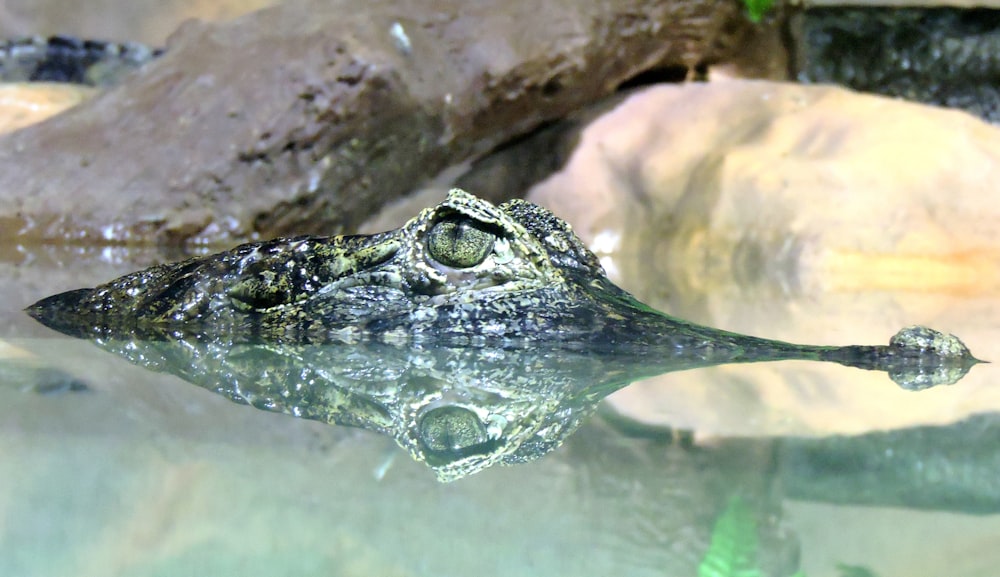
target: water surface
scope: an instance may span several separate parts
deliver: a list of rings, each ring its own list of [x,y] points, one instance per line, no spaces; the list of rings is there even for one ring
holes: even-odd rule
[[[993,365],[979,366],[957,385],[915,393],[900,390],[883,374],[798,362],[700,369],[633,384],[598,405],[560,447],[525,464],[491,467],[446,484],[385,435],[252,409],[170,374],[147,370],[88,342],[61,337],[20,313],[23,307],[48,294],[102,282],[165,257],[153,251],[11,249],[0,264],[0,317],[4,359],[0,393],[0,575],[637,575],[724,575],[738,563],[721,552],[743,550],[763,575],[993,575],[1000,562],[1000,481],[1000,404]],[[727,310],[757,313],[711,318],[713,295],[656,303],[675,314],[763,336],[796,340],[830,320],[807,302],[766,301],[758,294],[747,308],[727,294]],[[995,361],[986,315],[925,318],[899,319],[880,294],[833,301],[848,315],[869,297],[885,315],[871,316],[870,326],[819,331],[832,344],[883,343],[900,325],[925,322],[961,335],[976,355]],[[972,299],[964,304],[975,311],[992,306]]]

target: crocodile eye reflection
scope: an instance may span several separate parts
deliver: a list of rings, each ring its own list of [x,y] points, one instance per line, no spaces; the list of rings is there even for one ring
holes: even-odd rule
[[[418,426],[418,433],[421,440],[427,449],[440,455],[449,455],[460,456],[472,449],[487,442],[488,438],[486,427],[475,413],[465,408],[454,406],[444,406],[428,411],[420,420]]]
[[[455,268],[467,268],[475,266],[483,262],[493,249],[496,238],[494,234],[485,229],[481,223],[468,218],[460,217],[441,220],[432,227],[428,234],[426,242],[430,256],[443,265]]]

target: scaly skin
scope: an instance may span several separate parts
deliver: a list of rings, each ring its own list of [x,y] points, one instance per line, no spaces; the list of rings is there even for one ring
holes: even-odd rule
[[[30,306],[27,312],[48,326],[77,337],[171,339],[189,336],[235,343],[314,344],[336,342],[430,343],[448,346],[498,346],[507,348],[536,343],[617,355],[625,351],[662,358],[684,358],[707,364],[789,359],[829,360],[848,365],[888,370],[916,386],[959,378],[975,361],[958,339],[925,329],[904,329],[888,347],[830,347],[799,345],[736,334],[690,323],[651,309],[609,281],[599,263],[565,223],[541,207],[517,199],[497,207],[456,188],[439,206],[427,209],[399,229],[369,236],[302,237],[247,244],[226,252],[135,272],[93,289],[81,289],[50,297]]]

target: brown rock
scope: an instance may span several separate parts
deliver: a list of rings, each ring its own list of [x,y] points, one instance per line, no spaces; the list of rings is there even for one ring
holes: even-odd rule
[[[212,242],[296,232],[337,232],[354,227],[378,205],[413,188],[417,183],[456,161],[472,157],[613,91],[620,83],[646,69],[669,65],[690,66],[717,58],[719,39],[743,23],[739,5],[721,0],[597,2],[504,2],[292,1],[227,23],[186,25],[171,41],[167,54],[124,85],[48,123],[0,139],[0,228],[7,237],[110,242],[190,240]]]
[[[276,0],[88,0],[84,6],[70,0],[5,0],[0,5],[0,37],[7,38],[34,35],[70,35],[78,37],[125,42],[138,42],[160,46],[182,21],[193,18],[205,20],[226,20],[276,3]]]

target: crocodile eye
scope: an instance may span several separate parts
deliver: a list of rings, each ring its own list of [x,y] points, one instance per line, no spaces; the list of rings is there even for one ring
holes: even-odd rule
[[[467,268],[475,266],[483,262],[493,249],[496,238],[492,233],[485,229],[481,223],[467,218],[450,218],[437,222],[429,232],[427,238],[427,247],[431,257],[443,265],[456,268]]]
[[[486,428],[476,414],[467,409],[455,406],[444,406],[430,411],[423,416],[418,425],[419,437],[427,448],[437,454],[460,456],[469,450],[488,441]]]

